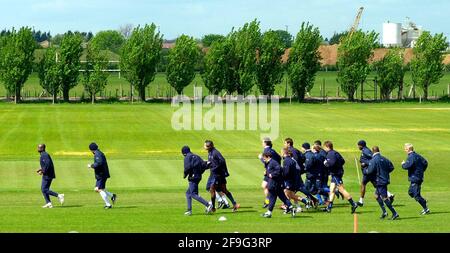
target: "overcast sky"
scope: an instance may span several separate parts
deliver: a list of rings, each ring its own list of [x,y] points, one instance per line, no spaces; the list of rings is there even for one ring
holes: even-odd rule
[[[234,27],[238,27],[246,22],[257,18],[261,23],[262,30],[273,29],[287,29],[294,35],[298,32],[300,25],[303,21],[308,21],[319,27],[324,37],[330,37],[335,31],[340,32],[348,29],[352,24],[359,7],[365,6],[360,28],[367,30],[374,30],[381,33],[383,21],[404,22],[409,17],[420,26],[435,33],[440,31],[450,38],[450,22],[447,14],[450,9],[450,1],[446,0],[365,0],[298,0],[148,0],[14,0],[0,0],[1,5],[0,22],[0,29],[24,26],[31,26],[38,30],[51,31],[52,34],[63,33],[68,30],[90,31],[95,32],[108,29],[118,29],[121,25],[129,23],[135,25],[153,22],[158,25],[165,38],[170,39],[175,38],[183,33],[199,38],[206,34],[213,33],[226,34]]]

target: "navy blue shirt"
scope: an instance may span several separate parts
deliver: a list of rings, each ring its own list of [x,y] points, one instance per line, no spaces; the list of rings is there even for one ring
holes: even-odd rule
[[[282,170],[283,177],[284,181],[288,181],[293,183],[297,183],[299,181],[300,173],[300,168],[294,158],[288,156],[284,158],[284,160]]]
[[[368,171],[369,175],[374,174],[376,174],[376,181],[378,186],[382,185],[386,185],[390,184],[390,175],[389,175],[394,169],[394,167],[391,161],[380,154],[376,153],[370,161],[368,167]]]
[[[327,152],[327,153],[325,166],[327,167],[331,175],[334,176],[342,177],[344,173],[344,169],[343,166],[345,162],[344,158],[338,152],[334,150],[331,150]]]
[[[94,154],[94,162],[91,166],[94,170],[96,179],[103,179],[110,178],[110,176],[108,164],[105,156],[100,150],[96,150]]]
[[[50,156],[47,152],[44,151],[40,153],[40,164],[43,175],[44,176],[48,178],[52,178],[52,179],[56,178],[54,168],[53,162]]]
[[[305,162],[306,178],[310,179],[319,177],[320,175],[320,166],[319,161],[316,155],[311,150],[307,150],[305,153]]]
[[[265,147],[262,154],[267,153],[271,153],[272,155],[272,159],[273,159],[279,163],[277,164],[281,164],[281,160],[282,160],[281,156],[271,147]],[[261,158],[261,162],[264,164],[265,164],[265,167],[267,167],[267,164],[266,164],[265,163],[263,158]]]
[[[271,160],[267,163],[266,169],[267,167],[268,184],[268,188],[270,189],[274,189],[281,186],[283,182],[282,169],[279,163],[273,159],[269,159]]]
[[[365,147],[363,147],[362,151],[361,149],[361,154],[360,158],[361,168],[363,169],[368,167],[371,159],[372,159],[372,152],[369,148]]]
[[[415,183],[419,183],[423,182],[424,178],[424,173],[428,166],[428,164],[427,160],[420,155],[415,152],[410,152],[407,159],[403,165],[402,166],[403,169],[408,170],[408,177],[410,182]]]
[[[324,165],[324,161],[326,160],[327,152],[325,150],[321,149],[320,151],[316,153],[316,157],[320,160],[321,164],[321,173],[323,177],[328,177],[329,173],[329,172],[328,168]]]
[[[202,178],[202,174],[204,173],[206,166],[206,165],[202,158],[201,158],[197,155],[190,152],[190,153],[186,154],[185,158],[184,159],[184,178],[188,177],[188,180],[194,182],[200,182]]]
[[[294,147],[290,147],[288,148],[292,153],[292,158],[295,160],[302,170],[304,170],[304,166],[305,158],[304,154],[299,150]]]
[[[216,178],[219,177],[228,177],[229,175],[225,159],[217,149],[213,148],[208,153],[208,160],[211,172],[211,176]]]

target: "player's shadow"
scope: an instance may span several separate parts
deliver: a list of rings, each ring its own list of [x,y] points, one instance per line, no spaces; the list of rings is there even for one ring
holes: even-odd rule
[[[65,206],[61,206],[61,208],[80,208],[84,206],[82,205],[63,205]]]
[[[235,213],[254,213],[259,211],[253,210],[240,210]]]
[[[134,209],[139,207],[137,206],[117,206],[119,207],[114,207],[114,209]]]
[[[446,214],[450,213],[450,212],[431,212],[426,215],[442,214]]]
[[[424,217],[400,217],[399,220],[405,220],[420,219]]]

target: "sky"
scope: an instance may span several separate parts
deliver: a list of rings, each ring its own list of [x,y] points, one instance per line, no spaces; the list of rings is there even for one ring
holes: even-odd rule
[[[37,30],[50,31],[52,35],[72,30],[97,32],[101,30],[116,30],[122,25],[126,24],[141,25],[153,22],[158,26],[166,39],[174,39],[183,33],[198,38],[210,33],[227,34],[234,27],[239,27],[255,18],[259,20],[263,31],[270,29],[287,29],[294,36],[298,31],[302,22],[306,20],[319,28],[324,38],[329,38],[336,32],[348,30],[352,25],[359,7],[365,7],[360,26],[364,30],[374,30],[381,34],[383,22],[388,21],[401,23],[405,22],[407,17],[425,29],[435,33],[443,33],[450,38],[450,22],[447,15],[450,8],[450,0],[365,0],[299,0],[184,0],[33,0],[0,0],[0,29],[25,26],[33,27]]]

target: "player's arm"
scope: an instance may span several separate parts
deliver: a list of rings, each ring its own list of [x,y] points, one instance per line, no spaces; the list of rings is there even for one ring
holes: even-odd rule
[[[366,170],[366,175],[370,175],[374,173],[376,171],[375,162],[371,161],[370,163],[369,161],[369,164]]]
[[[337,160],[336,155],[329,153],[331,154],[328,154],[324,162],[324,165],[327,167],[333,167],[335,164]]]
[[[45,158],[47,157],[42,157],[40,161],[40,166],[42,167],[36,172],[41,175],[45,173],[49,169],[50,163],[49,159]]]
[[[191,162],[189,158],[189,157],[186,156],[184,160],[184,178],[185,178],[191,174],[192,173],[192,169]]]
[[[94,163],[90,165],[90,168],[94,169],[99,167],[103,165],[103,160],[101,156],[96,154],[94,157]]]
[[[406,170],[410,169],[414,165],[413,156],[411,155],[412,156],[408,156],[407,160],[402,163],[402,168]]]

